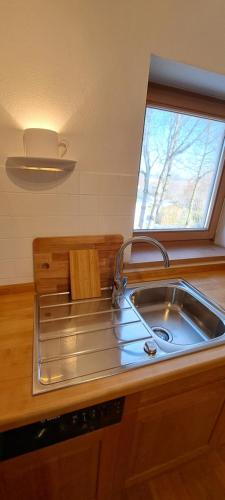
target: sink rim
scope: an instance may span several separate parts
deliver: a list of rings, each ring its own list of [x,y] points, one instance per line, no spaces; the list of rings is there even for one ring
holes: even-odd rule
[[[182,289],[191,289],[193,296],[198,299],[199,296],[202,302],[202,303],[208,307],[213,312],[219,313],[221,316],[221,320],[225,322],[225,309],[214,301],[213,299],[209,299],[206,295],[195,287],[190,283],[182,278],[176,278],[178,279],[171,278],[173,279],[154,280],[147,282],[139,282],[132,284],[127,285],[125,295],[127,300],[131,303],[134,308],[135,306],[130,298],[132,294],[139,290],[153,288],[157,288],[162,287],[166,285],[168,286],[172,286],[176,284]]]

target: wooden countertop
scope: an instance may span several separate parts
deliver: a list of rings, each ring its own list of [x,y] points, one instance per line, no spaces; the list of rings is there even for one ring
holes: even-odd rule
[[[213,348],[197,353],[139,368],[114,376],[47,393],[40,395],[32,396],[32,355],[33,333],[33,306],[34,296],[32,290],[19,293],[0,295],[0,430],[20,426],[40,419],[67,412],[120,396],[134,393],[152,386],[191,374],[204,372],[214,367],[221,367],[225,377],[225,345]],[[187,268],[179,275],[187,280],[212,299],[225,308],[225,266],[218,270],[204,271],[188,272]]]
[[[189,241],[170,241],[162,242],[168,253],[171,265],[176,265],[196,263],[225,261],[225,248],[216,244],[211,240],[191,240]],[[126,269],[145,267],[153,268],[162,265],[162,256],[160,251],[156,247],[143,244],[133,244],[129,263],[124,264]]]

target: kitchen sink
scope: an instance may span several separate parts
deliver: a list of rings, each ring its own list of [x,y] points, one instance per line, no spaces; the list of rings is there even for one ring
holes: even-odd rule
[[[186,354],[225,342],[225,312],[188,283],[181,279],[156,281],[129,285],[123,295],[119,297],[116,307],[112,305],[111,289],[103,289],[101,298],[73,301],[69,292],[40,295],[36,297],[34,332],[33,381],[33,393],[37,394],[117,374],[144,365],[150,365],[159,361]]]
[[[225,316],[223,310],[221,309],[188,283],[183,280],[172,280],[170,281],[163,281],[153,282],[143,287],[143,285],[128,293],[128,299],[139,313],[141,317],[151,330],[152,334],[156,341],[162,349],[168,352],[178,351],[196,346],[199,344],[214,343],[216,340],[225,338]]]
[[[33,385],[33,394],[49,391],[68,386],[113,375],[120,372],[149,362],[149,356],[144,349],[146,341],[153,341],[151,333],[147,325],[143,322],[135,308],[125,297],[121,298],[116,308],[112,306],[112,293],[110,289],[104,289],[101,298],[73,301],[69,292],[36,296],[36,303],[34,329]],[[164,354],[158,349],[157,358]]]

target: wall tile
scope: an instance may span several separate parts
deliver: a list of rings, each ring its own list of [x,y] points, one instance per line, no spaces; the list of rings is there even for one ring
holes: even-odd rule
[[[88,194],[92,195],[96,194],[107,195],[136,196],[137,184],[137,177],[133,175],[107,174],[94,172],[80,172],[80,194]]]
[[[58,193],[62,193],[67,194],[65,193],[74,194],[79,194],[80,190],[80,175],[79,171],[78,171],[75,166],[75,169],[66,179],[61,181],[56,185],[49,189],[46,190],[49,192]]]
[[[99,192],[100,179],[101,177],[100,175],[96,173],[80,172],[80,194],[83,195],[97,195]]]
[[[14,221],[12,218],[5,216],[0,216],[0,238],[4,238],[15,237],[14,226]],[[0,195],[1,197],[1,193]]]
[[[18,277],[22,278],[23,276],[27,276],[27,279],[28,277],[31,282],[33,278],[33,259],[28,258],[26,259],[20,259],[12,261],[11,262],[13,271],[13,275],[16,277]]]
[[[32,218],[33,224],[33,236],[37,237],[56,236],[66,236],[79,234],[80,230],[80,219],[78,215],[70,216],[51,216],[43,217],[45,216],[36,217]]]
[[[124,239],[125,238],[129,237],[132,231],[133,218],[129,216],[100,216],[99,219],[99,225],[101,229],[101,233],[110,234],[120,234],[124,235]]]
[[[4,193],[0,198],[0,214],[3,215],[19,216],[58,215],[64,215],[79,214],[79,196],[68,194],[51,194],[29,193]],[[2,206],[1,203],[1,197],[2,201]]]
[[[111,195],[132,196],[136,195],[137,185],[137,180],[136,176],[130,175],[112,175],[99,175],[99,193],[102,195],[107,195],[107,194]]]
[[[32,243],[34,238],[41,237],[113,233],[123,234],[125,238],[132,233],[136,186],[136,178],[132,175],[108,173],[75,171],[69,178],[57,185],[44,184],[37,189],[36,184],[28,188],[16,185],[8,177],[4,168],[0,167],[0,284],[32,281],[33,277],[32,250]]]
[[[89,215],[87,216],[80,216],[80,233],[81,235],[92,234],[103,234],[99,221],[99,216],[95,216]]]
[[[113,215],[124,216],[130,215],[135,212],[134,211],[135,207],[134,206],[134,201],[133,197],[125,196],[100,196],[99,199],[99,214],[102,215],[109,215],[109,216]]]
[[[13,239],[15,238],[11,238],[9,239],[0,239],[0,259],[4,260],[9,259],[32,258],[32,239],[28,238],[21,238]]]
[[[98,215],[99,211],[99,197],[91,195],[82,195],[84,196],[80,196],[80,215]]]
[[[11,215],[10,206],[9,204],[8,193],[0,192],[0,215],[3,216],[7,216]]]
[[[6,285],[15,284],[28,283],[33,281],[33,274],[34,273],[30,272],[22,275],[7,276],[7,278],[0,278],[0,285]],[[17,264],[19,267],[20,263],[20,260],[17,260]]]
[[[11,260],[0,260],[0,280],[8,278],[13,278],[14,274],[14,267]],[[14,265],[14,262],[13,263]]]

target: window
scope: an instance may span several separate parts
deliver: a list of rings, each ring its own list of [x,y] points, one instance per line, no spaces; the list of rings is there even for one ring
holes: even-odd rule
[[[178,240],[177,232],[182,233],[184,239],[190,237],[190,230],[193,237],[212,237],[212,233],[216,226],[215,221],[219,214],[223,199],[223,184],[222,179],[224,156],[225,116],[223,120],[211,117],[203,116],[205,112],[200,114],[197,109],[195,113],[192,108],[188,113],[188,105],[173,110],[174,106],[151,103],[151,98],[146,111],[140,167],[134,226],[134,230],[162,233],[161,239],[166,239],[164,234],[173,233]],[[216,207],[218,195],[220,189],[219,206]],[[173,89],[171,93],[176,92],[180,95],[179,91]],[[210,102],[214,99],[209,98]]]

